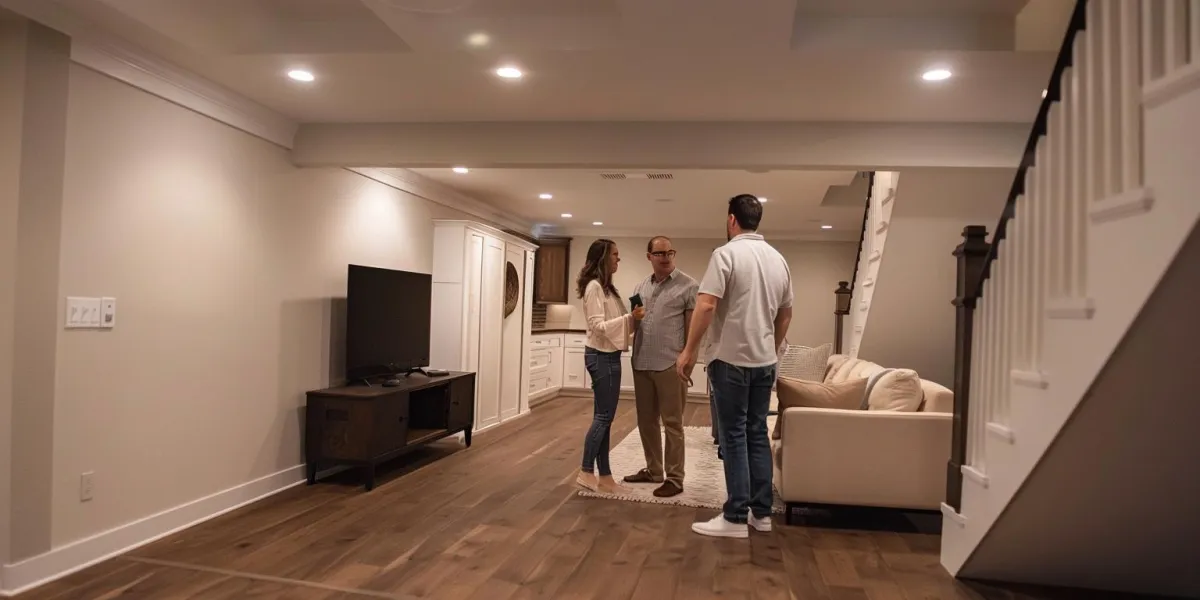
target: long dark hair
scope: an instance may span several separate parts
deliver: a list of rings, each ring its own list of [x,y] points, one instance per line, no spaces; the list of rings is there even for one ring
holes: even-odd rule
[[[590,245],[586,255],[585,263],[579,273],[577,281],[577,289],[578,297],[582,299],[588,284],[594,280],[599,281],[606,295],[617,295],[618,293],[612,282],[612,274],[610,268],[610,256],[615,243],[611,240],[602,238],[596,240]]]

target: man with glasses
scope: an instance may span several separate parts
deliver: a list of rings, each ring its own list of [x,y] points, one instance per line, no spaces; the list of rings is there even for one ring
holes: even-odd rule
[[[686,337],[697,296],[698,282],[675,267],[676,252],[669,237],[657,236],[649,241],[646,255],[653,272],[633,290],[645,307],[645,315],[638,325],[635,333],[632,358],[638,426],[647,467],[623,479],[628,483],[662,483],[653,493],[658,497],[671,497],[683,492],[685,448],[682,416],[688,387],[679,379],[675,369],[676,362],[686,343]],[[665,454],[660,426],[665,432]]]

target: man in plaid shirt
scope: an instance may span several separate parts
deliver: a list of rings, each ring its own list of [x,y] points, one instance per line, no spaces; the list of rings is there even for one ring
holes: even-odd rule
[[[662,483],[653,493],[658,497],[671,497],[683,492],[685,448],[683,425],[683,411],[688,389],[675,372],[675,363],[685,345],[687,332],[696,300],[698,282],[675,267],[675,251],[669,238],[658,236],[650,240],[647,247],[647,257],[653,272],[635,288],[634,293],[640,297],[646,309],[645,316],[638,324],[634,338],[632,358],[638,425],[647,467],[623,479],[629,483]],[[661,430],[665,431],[665,455]]]

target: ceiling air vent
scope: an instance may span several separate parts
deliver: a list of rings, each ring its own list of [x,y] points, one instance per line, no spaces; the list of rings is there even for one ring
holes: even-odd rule
[[[673,180],[673,174],[669,173],[646,173],[646,178],[650,180]]]
[[[627,179],[626,175],[622,173],[601,173],[601,178],[607,180],[623,180]]]

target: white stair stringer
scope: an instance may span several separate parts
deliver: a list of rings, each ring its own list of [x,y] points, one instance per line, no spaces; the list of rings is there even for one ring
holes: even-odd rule
[[[865,234],[860,250],[859,269],[855,286],[850,314],[851,322],[846,334],[845,346],[847,355],[857,357],[866,327],[880,267],[882,263],[888,232],[888,227],[894,207],[894,200],[900,173],[887,171],[879,171],[875,173],[870,204],[866,217]]]
[[[1049,299],[1043,315],[1043,358],[1035,371],[1044,378],[1038,385],[1010,385],[1011,411],[1007,427],[1012,433],[1011,441],[996,435],[986,435],[986,488],[976,478],[964,477],[961,509],[956,513],[945,507],[941,557],[943,566],[953,575],[971,577],[972,555],[1058,435],[1146,303],[1200,217],[1200,171],[1197,160],[1200,135],[1200,77],[1195,64],[1181,73],[1191,81],[1186,89],[1174,84],[1174,97],[1147,105],[1143,114],[1144,187],[1094,202],[1088,215],[1086,256],[1087,298]],[[1029,379],[1028,373],[1019,373],[1017,379]]]

